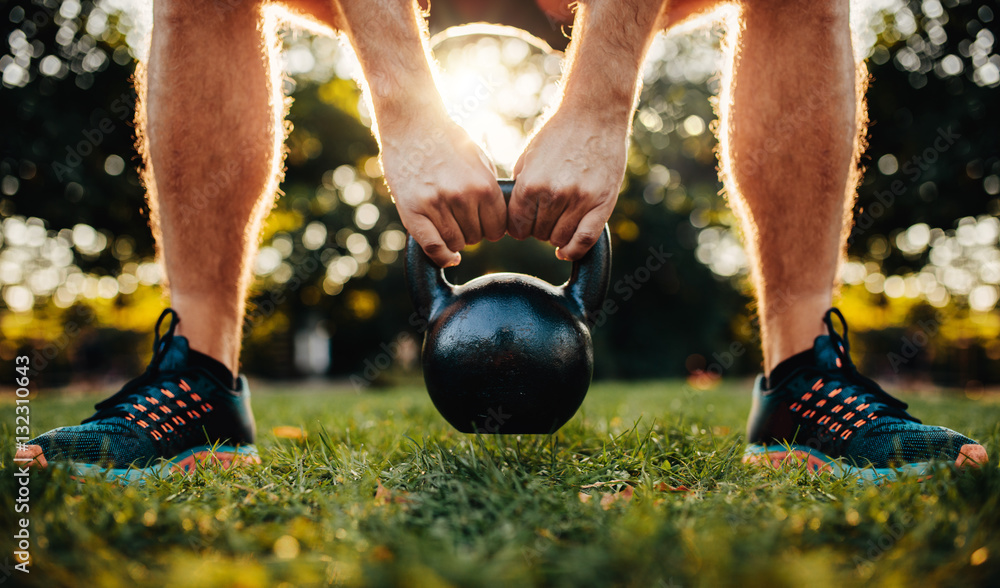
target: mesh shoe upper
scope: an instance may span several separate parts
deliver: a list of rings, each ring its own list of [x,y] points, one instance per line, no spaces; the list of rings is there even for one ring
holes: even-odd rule
[[[219,443],[238,445],[252,445],[255,435],[254,422],[249,403],[249,392],[245,379],[240,377],[237,390],[230,390],[205,370],[188,366],[189,345],[184,337],[173,335],[177,321],[175,312],[167,308],[157,322],[154,356],[145,373],[128,383],[116,394],[96,405],[97,412],[78,426],[60,427],[37,437],[28,443],[41,447],[47,461],[69,460],[81,463],[121,467],[145,467],[159,458],[171,458],[191,448]],[[161,338],[159,332],[162,321],[169,315],[174,317],[166,334]]]
[[[824,318],[830,334],[817,337],[814,344],[815,365],[796,369],[782,381],[765,390],[765,379],[760,377],[754,391],[753,407],[748,425],[748,443],[761,445],[790,444],[806,446],[833,458],[843,458],[856,465],[880,468],[940,459],[956,460],[963,445],[977,443],[967,437],[947,428],[925,425],[906,412],[907,405],[887,393],[873,381],[859,374],[849,355],[846,322],[838,309],[831,309]],[[833,326],[832,316],[840,318],[844,333],[842,337]]]

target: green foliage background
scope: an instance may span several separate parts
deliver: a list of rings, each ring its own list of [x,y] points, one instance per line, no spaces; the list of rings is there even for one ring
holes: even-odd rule
[[[129,377],[145,362],[152,321],[166,302],[149,274],[153,253],[132,128],[134,49],[127,41],[142,27],[127,14],[110,10],[111,3],[12,0],[4,4],[0,20],[4,40],[0,185],[0,261],[23,268],[0,271],[0,364],[7,365],[18,352],[30,352],[44,364],[44,384],[56,385],[93,377]],[[996,2],[900,2],[879,13],[867,31],[877,36],[867,63],[872,76],[868,97],[872,124],[857,208],[859,222],[848,249],[854,269],[865,268],[864,277],[844,287],[839,303],[847,310],[867,370],[890,376],[905,374],[965,387],[970,394],[1000,379],[1000,316],[995,307],[969,308],[973,288],[989,302],[993,266],[1000,268],[997,240],[962,247],[960,237],[1000,216],[998,82],[989,77],[1000,64],[995,48]],[[620,310],[596,329],[597,377],[638,378],[686,375],[713,368],[727,376],[753,372],[760,362],[745,270],[714,272],[719,254],[706,245],[736,235],[716,173],[712,132],[692,133],[691,116],[709,124],[718,77],[688,76],[671,68],[712,47],[718,37],[697,33],[671,37],[667,54],[656,57],[663,73],[647,77],[621,201],[610,222],[614,238],[614,285],[643,265],[651,247],[670,252],[670,262],[631,296],[613,286],[611,294]],[[297,75],[285,80],[293,100],[286,174],[281,197],[264,233],[264,245],[282,250],[280,269],[262,276],[254,286],[243,363],[255,375],[286,378],[303,375],[294,360],[295,334],[317,329],[330,335],[331,376],[358,374],[403,332],[413,335],[395,232],[402,229],[373,159],[377,154],[354,81],[335,76]],[[487,271],[518,270],[558,282],[569,273],[544,243],[503,241],[470,249],[451,279],[460,282]],[[58,284],[78,279],[82,293],[60,304],[55,287],[31,286],[30,273],[47,269],[64,249],[72,251],[72,268],[53,269]],[[347,174],[366,186],[379,213],[373,227],[358,226],[358,204],[348,204],[336,179]],[[891,295],[890,278],[911,279],[936,273],[946,293]],[[359,268],[343,285],[327,281],[327,266],[352,255]],[[921,249],[899,236],[921,222],[941,232]],[[314,250],[304,246],[304,235],[316,221],[326,228],[326,243]],[[99,251],[76,246],[78,226],[96,228]],[[958,135],[952,146],[926,156],[942,132]],[[29,310],[10,308],[29,286],[35,291]],[[958,251],[946,260],[934,252],[934,238]],[[99,295],[102,276],[116,279],[114,296]],[[311,38],[288,34],[285,47],[308,46]],[[735,341],[750,351],[724,359]],[[397,356],[393,376],[409,365]]]

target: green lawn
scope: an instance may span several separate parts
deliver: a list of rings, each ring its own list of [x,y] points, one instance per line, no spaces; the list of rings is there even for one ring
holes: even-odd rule
[[[33,566],[30,575],[11,570],[14,586],[154,586],[445,585],[830,586],[865,583],[906,586],[1000,586],[1000,490],[1000,402],[940,396],[911,399],[912,412],[928,421],[956,428],[983,440],[991,454],[990,466],[961,476],[946,468],[928,481],[904,480],[882,488],[810,476],[799,470],[777,472],[740,464],[749,382],[731,382],[711,392],[688,392],[677,382],[595,384],[580,413],[554,437],[477,437],[457,434],[440,418],[419,386],[365,394],[317,389],[285,392],[258,387],[254,402],[264,465],[223,472],[203,470],[191,478],[174,477],[130,487],[70,480],[64,472],[48,470],[32,473],[30,509]],[[96,399],[52,395],[31,401],[33,433],[82,420]],[[14,413],[10,396],[4,397],[2,502],[4,535],[13,528],[15,485],[11,464]],[[296,440],[289,428],[302,427],[305,437]]]

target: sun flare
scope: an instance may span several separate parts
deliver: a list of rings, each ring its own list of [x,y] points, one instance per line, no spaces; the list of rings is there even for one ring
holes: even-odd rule
[[[491,158],[500,170],[509,174],[538,119],[557,98],[562,54],[551,50],[545,43],[509,27],[471,25],[448,30],[431,40],[432,52],[439,66],[436,78],[438,88],[453,120],[463,127]]]

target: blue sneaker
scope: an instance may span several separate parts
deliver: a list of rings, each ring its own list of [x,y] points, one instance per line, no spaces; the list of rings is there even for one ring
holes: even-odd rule
[[[763,375],[757,378],[747,433],[748,442],[743,459],[744,463],[768,463],[777,467],[789,462],[805,462],[810,471],[831,473],[840,476],[851,475],[877,482],[894,480],[899,472],[927,475],[936,461],[976,467],[987,462],[987,453],[983,446],[970,438],[943,427],[925,425],[906,412],[907,404],[891,396],[873,381],[860,374],[850,359],[846,320],[837,308],[832,308],[823,317],[830,334],[816,337],[813,348],[814,364],[798,367],[770,387]],[[834,329],[832,316],[837,316],[843,326],[843,337]]]
[[[153,359],[142,375],[126,384],[120,391],[95,406],[97,412],[80,425],[56,428],[35,438],[17,452],[18,461],[30,460],[36,466],[67,466],[74,475],[96,474],[126,483],[153,474],[164,475],[174,472],[191,472],[201,463],[219,463],[225,468],[238,463],[261,463],[254,444],[255,427],[247,381],[241,375],[234,390],[225,385],[205,369],[188,365],[189,345],[185,337],[173,335],[179,320],[176,312],[168,307],[157,320]],[[172,320],[165,336],[160,336],[161,324],[169,314]]]

